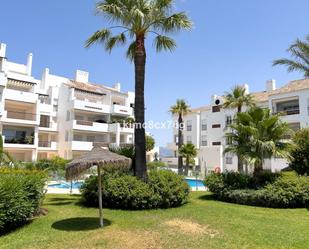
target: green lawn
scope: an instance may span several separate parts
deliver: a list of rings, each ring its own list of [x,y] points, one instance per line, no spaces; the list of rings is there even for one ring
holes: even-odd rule
[[[30,224],[5,236],[0,237],[0,248],[44,249],[97,248],[129,249],[174,248],[260,248],[309,248],[309,211],[305,209],[272,209],[252,207],[225,203],[212,200],[211,196],[203,192],[191,193],[190,203],[182,207],[164,210],[142,211],[128,211],[104,209],[104,216],[106,220],[106,227],[102,229],[97,229],[97,209],[80,207],[77,203],[79,196],[57,195],[48,195],[43,206],[49,211],[47,215],[36,219]]]

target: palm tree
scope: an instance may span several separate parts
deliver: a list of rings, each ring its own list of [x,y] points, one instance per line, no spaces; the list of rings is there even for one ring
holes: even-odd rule
[[[182,134],[184,124],[183,121],[183,117],[190,112],[190,107],[186,102],[186,101],[182,99],[179,99],[175,102],[177,103],[170,108],[170,112],[174,115],[178,115],[178,151],[179,151],[183,144],[183,132]],[[183,173],[183,159],[181,154],[178,154],[178,172],[181,176]]]
[[[182,157],[186,158],[185,159],[186,165],[185,169],[185,173],[186,177],[188,175],[188,171],[190,162],[192,162],[197,155],[197,150],[195,146],[191,143],[187,143],[189,144],[182,145],[182,146],[179,150],[179,154],[183,156]]]
[[[233,109],[236,108],[238,113],[240,113],[242,110],[243,106],[247,106],[250,107],[254,105],[254,103],[253,99],[251,95],[246,93],[246,89],[242,86],[236,85],[231,90],[231,92],[226,92],[225,94],[225,98],[223,106],[223,108],[229,108]]]
[[[243,106],[247,106],[250,107],[254,106],[254,102],[252,97],[251,95],[246,93],[246,89],[242,86],[236,85],[231,90],[231,92],[226,92],[225,95],[225,100],[223,106],[223,108],[235,108],[237,109],[237,113],[241,113]],[[243,163],[241,159],[241,154],[237,154],[238,160],[238,170],[239,172],[243,172]]]
[[[176,46],[175,41],[166,35],[169,33],[174,33],[183,29],[187,30],[191,29],[192,23],[184,12],[176,13],[171,13],[173,5],[173,0],[102,0],[96,6],[96,12],[115,25],[108,28],[104,28],[94,33],[86,42],[86,48],[96,43],[103,44],[106,50],[111,51],[116,45],[124,45],[128,38],[132,41],[129,46],[126,54],[129,59],[134,62],[135,68],[135,103],[134,112],[136,121],[135,130],[135,147],[136,153],[134,174],[145,181],[147,179],[146,156],[145,133],[144,125],[145,115],[144,92],[145,71],[146,57],[145,39],[151,35],[155,36],[154,41],[154,45],[157,51],[166,50],[173,51]],[[113,30],[118,30],[118,34],[113,34]]]
[[[235,123],[231,125],[233,131],[225,135],[232,140],[232,144],[225,149],[224,153],[230,152],[241,156],[242,161],[254,166],[254,172],[257,173],[261,170],[265,159],[268,159],[275,156],[286,158],[290,158],[290,152],[291,144],[285,140],[286,136],[291,134],[292,132],[286,123],[282,122],[279,115],[272,115],[269,109],[264,109],[257,107],[253,107],[246,112],[242,113],[238,113]]]
[[[294,59],[284,59],[286,58],[276,60],[273,62],[273,66],[279,65],[283,65],[287,66],[287,68],[288,72],[297,71],[303,73],[305,78],[309,78],[309,35],[305,38],[304,42],[298,39],[286,50],[292,55],[290,56]]]

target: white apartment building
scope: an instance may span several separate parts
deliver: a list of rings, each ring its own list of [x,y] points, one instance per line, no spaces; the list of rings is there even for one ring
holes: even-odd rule
[[[88,72],[76,70],[75,80],[50,74],[49,69],[45,69],[40,80],[32,77],[32,54],[28,54],[27,64],[19,64],[9,61],[6,56],[6,44],[0,44],[0,131],[3,137],[4,147],[13,157],[21,161],[33,161],[58,155],[65,158],[70,159],[92,149],[95,142],[106,146],[110,144],[133,143],[134,128],[123,125],[120,120],[133,116],[134,92],[122,92],[119,82],[113,88],[88,82]]]
[[[184,117],[184,129],[183,133],[184,139],[184,143],[193,143],[198,149],[198,156],[195,164],[200,166],[202,175],[206,175],[213,171],[218,167],[222,171],[228,170],[237,171],[237,157],[231,154],[223,154],[224,149],[227,145],[228,141],[226,141],[225,134],[227,132],[237,110],[223,109],[222,106],[224,100],[223,96],[212,95],[210,105],[194,109],[189,114]],[[270,80],[266,82],[266,90],[261,92],[254,92],[252,95],[258,106],[268,108],[274,113],[281,112],[286,113],[282,117],[283,121],[287,122],[294,131],[309,126],[309,79],[292,81],[277,89],[275,80]],[[277,158],[265,161],[264,168],[273,171],[278,171],[287,166],[287,160]],[[173,142],[167,145],[174,153],[174,158],[164,158],[163,160],[171,165],[177,166],[177,136],[178,132],[176,128],[173,131]],[[178,117],[174,117],[172,122],[177,122]],[[245,85],[246,90],[249,94],[249,86]]]

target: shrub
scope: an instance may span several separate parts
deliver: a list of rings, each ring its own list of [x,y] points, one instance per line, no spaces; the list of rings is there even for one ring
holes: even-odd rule
[[[180,206],[186,203],[188,199],[189,191],[189,187],[182,177],[176,174],[171,171],[165,170],[159,171],[151,171],[149,174],[148,184],[155,194],[159,198],[158,207],[164,208]]]
[[[103,203],[106,207],[128,209],[140,209],[163,208],[174,207],[179,206],[187,202],[189,191],[189,186],[184,182],[182,177],[172,172],[166,171],[154,171],[149,174],[148,182],[146,183],[133,176],[125,174],[110,173],[106,173],[102,176],[103,186]],[[93,176],[86,180],[81,189],[83,203],[88,206],[98,206],[98,194],[97,177]]]
[[[289,166],[299,174],[304,175],[304,174],[309,175],[309,128],[305,128],[296,132],[295,137],[294,135],[293,141],[295,145],[291,153],[292,159]]]
[[[147,168],[150,170],[156,170],[161,167],[165,167],[167,165],[163,162],[159,161],[151,161],[153,162],[148,162],[147,164]]]
[[[215,197],[220,200],[234,203],[258,206],[278,208],[284,208],[307,207],[309,204],[309,177],[301,177],[289,172],[281,175],[266,173],[262,175],[260,180],[253,178],[249,181],[258,181],[261,187],[257,189],[256,188],[248,188],[254,186],[250,184],[239,189],[235,189],[233,184],[227,184],[223,174],[212,175],[206,178],[206,183],[210,191],[214,193]]]
[[[4,169],[0,169],[0,229],[1,233],[4,233],[19,226],[23,224],[37,212],[43,196],[44,194],[45,176],[43,173],[36,171],[20,170]]]

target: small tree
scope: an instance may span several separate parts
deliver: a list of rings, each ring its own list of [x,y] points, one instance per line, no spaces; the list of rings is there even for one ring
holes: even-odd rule
[[[190,112],[190,107],[186,102],[186,101],[182,99],[178,99],[175,105],[174,105],[170,108],[170,112],[174,115],[177,115],[178,117],[178,152],[180,149],[183,145],[183,117]],[[179,154],[178,157],[178,174],[182,175],[183,173],[183,160],[182,155]]]
[[[148,152],[154,149],[155,143],[155,141],[153,137],[149,135],[146,135],[146,151]]]
[[[191,143],[189,143],[184,145],[180,148],[179,153],[180,155],[185,158],[186,167],[185,168],[185,174],[187,177],[188,173],[189,165],[193,163],[194,165],[194,159],[197,155],[197,150],[195,146]]]
[[[243,107],[245,106],[250,107],[254,106],[254,102],[252,97],[251,95],[246,93],[246,89],[242,86],[237,85],[232,88],[230,92],[226,92],[225,94],[225,98],[223,106],[223,108],[227,108],[236,109],[238,113],[242,112]],[[237,153],[238,163],[238,170],[239,172],[243,172],[243,166],[242,155],[241,153]]]
[[[293,141],[295,145],[291,152],[291,156],[292,158],[290,163],[289,166],[299,174],[304,175],[304,174],[309,175],[309,128],[305,128],[296,132],[295,136],[293,137]]]
[[[290,143],[285,141],[284,140],[287,135],[291,134],[291,131],[286,123],[282,122],[279,115],[271,115],[270,109],[264,109],[257,107],[253,107],[246,112],[237,114],[236,122],[231,125],[232,131],[226,135],[233,142],[225,149],[224,153],[230,152],[237,155],[241,155],[241,160],[243,160],[247,163],[253,165],[255,173],[257,173],[262,170],[262,167],[265,160],[275,156],[286,158],[290,158]]]

